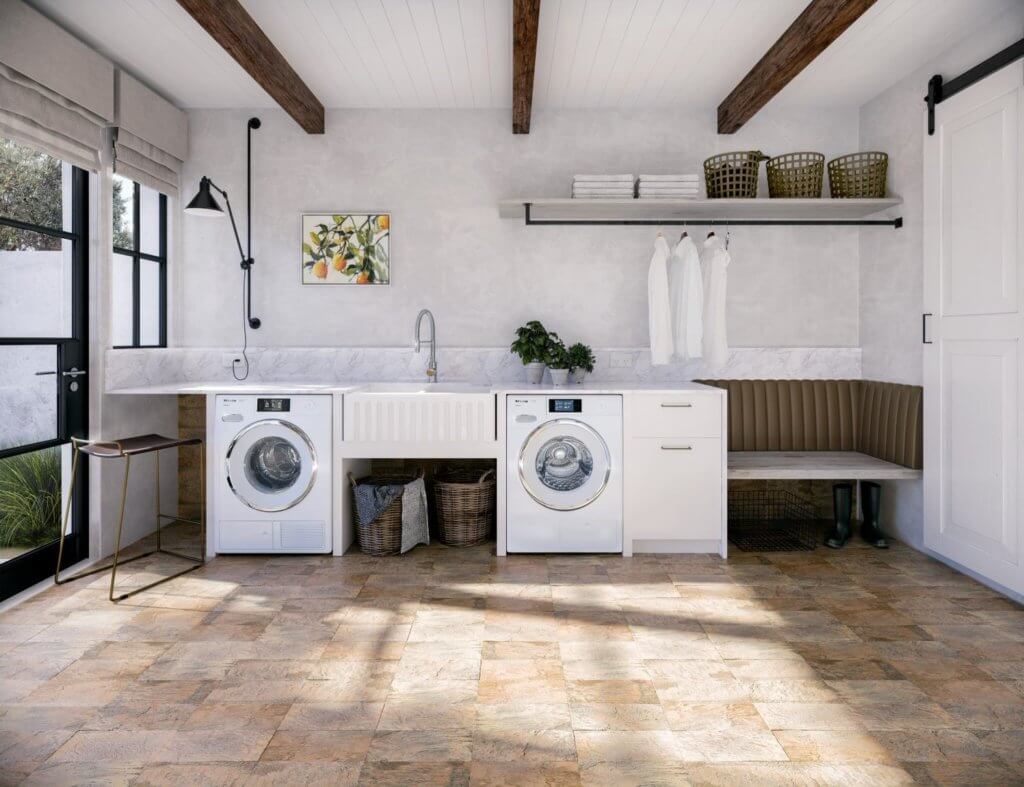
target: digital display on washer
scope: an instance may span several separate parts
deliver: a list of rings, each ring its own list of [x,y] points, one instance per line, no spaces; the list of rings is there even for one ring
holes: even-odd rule
[[[582,399],[549,399],[549,412],[556,413],[578,413],[582,412]]]
[[[286,398],[257,398],[257,412],[284,413],[290,411],[290,399]]]

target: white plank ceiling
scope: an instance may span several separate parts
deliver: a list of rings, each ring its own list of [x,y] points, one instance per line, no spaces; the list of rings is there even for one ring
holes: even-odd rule
[[[241,0],[251,14],[326,107],[421,107],[478,108],[511,106],[511,0]],[[716,106],[805,7],[809,0],[541,0],[534,107],[609,107]],[[275,104],[173,0],[29,0],[36,7],[183,107],[269,107]],[[780,104],[815,106],[859,106],[1021,0],[881,0],[775,99]]]

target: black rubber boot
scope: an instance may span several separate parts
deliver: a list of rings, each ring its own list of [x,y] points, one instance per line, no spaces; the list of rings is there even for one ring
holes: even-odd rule
[[[834,519],[834,529],[826,536],[825,545],[834,549],[842,548],[851,536],[852,502],[853,486],[845,482],[833,485]]]
[[[889,545],[886,538],[879,528],[881,487],[878,483],[861,480],[860,485],[861,504],[863,511],[863,521],[861,527],[861,535],[864,541],[879,549],[887,549]]]

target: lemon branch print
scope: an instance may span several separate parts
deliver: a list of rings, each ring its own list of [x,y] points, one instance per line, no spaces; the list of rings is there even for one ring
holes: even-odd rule
[[[348,284],[390,284],[390,214],[334,214],[330,215],[303,215],[303,282],[313,284],[325,283]]]

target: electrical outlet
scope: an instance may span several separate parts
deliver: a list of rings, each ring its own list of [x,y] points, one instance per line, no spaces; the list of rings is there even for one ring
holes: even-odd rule
[[[241,361],[240,355],[236,353],[221,353],[221,363],[223,368],[232,368],[235,361]]]
[[[635,361],[635,355],[633,352],[621,351],[612,351],[609,357],[609,367],[612,369],[626,369],[633,368]]]

